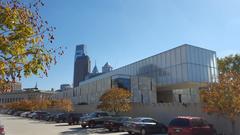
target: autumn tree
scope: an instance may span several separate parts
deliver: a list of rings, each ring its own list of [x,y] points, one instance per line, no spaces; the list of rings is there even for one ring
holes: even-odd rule
[[[222,58],[218,58],[217,60],[219,73],[225,73],[230,71],[234,71],[240,73],[240,55],[238,54],[234,54],[236,55],[230,55]]]
[[[210,84],[208,89],[206,90],[201,91],[200,94],[201,100],[203,104],[203,110],[211,114],[217,114],[223,116],[227,118],[231,121],[232,129],[232,135],[236,135],[235,130],[236,127],[235,122],[237,117],[240,116],[240,74],[236,72],[232,71],[224,73],[223,73],[219,75],[219,82],[217,83]]]
[[[100,101],[101,103],[96,107],[99,109],[104,110],[102,111],[115,112],[113,113],[118,114],[120,112],[128,112],[131,108],[131,92],[130,92],[127,90],[120,88],[113,88],[109,90],[100,97]]]
[[[56,105],[56,107],[60,109],[61,110],[68,112],[69,112],[73,111],[73,107],[72,102],[70,99],[60,99],[62,100],[57,100]]]
[[[49,69],[51,65],[56,63],[56,56],[63,54],[61,47],[57,47],[52,44],[54,39],[53,32],[55,29],[55,27],[49,26],[47,21],[43,20],[43,17],[40,15],[39,10],[44,4],[41,0],[37,0],[33,3],[24,3],[19,0],[0,0],[0,89],[3,89],[5,84],[10,81],[15,82],[16,78],[21,79],[22,76],[28,77],[32,75],[42,76],[43,75],[47,75]]]

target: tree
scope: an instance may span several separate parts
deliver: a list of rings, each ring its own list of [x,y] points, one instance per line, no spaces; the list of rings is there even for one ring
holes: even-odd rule
[[[21,79],[22,75],[26,77],[33,75],[41,76],[43,75],[47,75],[49,69],[51,65],[56,63],[56,56],[64,54],[61,47],[57,47],[52,44],[54,39],[53,32],[55,28],[48,25],[48,22],[43,20],[43,17],[40,16],[39,10],[41,6],[44,6],[44,4],[41,0],[37,0],[33,3],[29,3],[28,7],[26,3],[21,3],[20,0],[0,0],[0,63],[0,88],[3,89],[5,84],[10,81],[15,82],[16,78]]]
[[[32,111],[43,110],[55,107],[61,110],[68,112],[73,111],[72,103],[71,100],[67,99],[57,100],[52,100],[44,99],[38,100],[36,99],[32,100],[28,100],[27,99],[23,100],[9,103],[8,102],[5,106],[5,108],[10,109],[22,110],[27,111]]]
[[[68,112],[74,111],[73,110],[72,101],[69,99],[61,99],[63,100],[58,100],[56,106],[58,108],[61,110]]]
[[[236,135],[235,130],[235,122],[237,117],[240,116],[240,74],[236,72],[232,71],[221,74],[220,74],[218,83],[214,83],[209,85],[209,89],[208,90],[204,90],[200,92],[200,97],[203,104],[203,110],[211,114],[217,114],[223,116],[227,118],[231,121],[232,129],[232,135]]]
[[[217,59],[219,73],[225,73],[230,71],[234,71],[240,73],[240,55],[238,54],[234,54],[236,55],[230,55],[223,58],[218,58],[218,61]]]
[[[99,109],[104,110],[102,111],[115,112],[113,113],[118,114],[120,112],[129,112],[127,111],[131,110],[131,92],[130,92],[127,90],[120,88],[113,88],[109,90],[100,97],[100,101],[101,103],[96,107]]]

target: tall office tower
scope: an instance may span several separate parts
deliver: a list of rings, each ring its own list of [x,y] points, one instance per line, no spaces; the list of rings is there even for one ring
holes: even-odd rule
[[[91,68],[91,64],[89,56],[86,53],[86,46],[83,44],[79,45],[78,46],[77,44],[75,53],[74,68],[74,72],[73,83],[73,87],[77,87],[82,80],[83,82],[85,78],[90,72]]]

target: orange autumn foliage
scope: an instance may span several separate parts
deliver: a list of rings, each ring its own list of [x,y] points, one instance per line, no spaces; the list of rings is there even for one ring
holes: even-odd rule
[[[122,112],[129,112],[127,111],[131,110],[131,96],[132,96],[130,91],[120,88],[112,88],[102,95],[100,98],[101,103],[96,107],[104,111],[115,112],[115,113]]]
[[[73,110],[72,105],[72,104],[71,100],[66,99],[60,100],[53,100],[43,99],[39,100],[33,99],[35,100],[23,100],[15,102],[7,103],[4,107],[8,109],[13,109],[26,111],[30,111],[43,110],[54,107],[64,111],[66,111],[68,112]]]
[[[234,135],[235,127],[235,121],[240,114],[240,74],[236,72],[232,71],[231,71],[219,75],[219,82],[211,84],[209,86],[207,90],[202,90],[200,93],[201,102],[203,103],[203,110],[206,112],[216,114],[223,116],[227,118],[231,121],[232,125],[232,134]]]

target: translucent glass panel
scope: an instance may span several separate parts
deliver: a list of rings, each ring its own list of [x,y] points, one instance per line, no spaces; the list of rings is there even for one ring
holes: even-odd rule
[[[181,48],[176,48],[175,53],[176,61],[175,59],[175,64],[181,64]]]
[[[169,67],[170,65],[171,59],[170,55],[170,51],[167,51],[166,54],[166,59],[165,57],[166,63],[165,61],[166,66],[164,67]]]
[[[186,58],[188,58],[187,53],[187,48],[188,47],[184,46],[182,47],[181,48],[181,62],[183,63],[187,63],[188,59]]]
[[[216,81],[217,76],[216,61],[216,53],[212,51],[189,45],[184,45],[168,51],[167,51],[140,61],[134,63],[113,71],[105,76],[104,77],[110,76],[118,74],[139,75],[149,77],[158,81],[158,85],[162,85],[180,83],[188,81],[193,82],[209,82]]]

